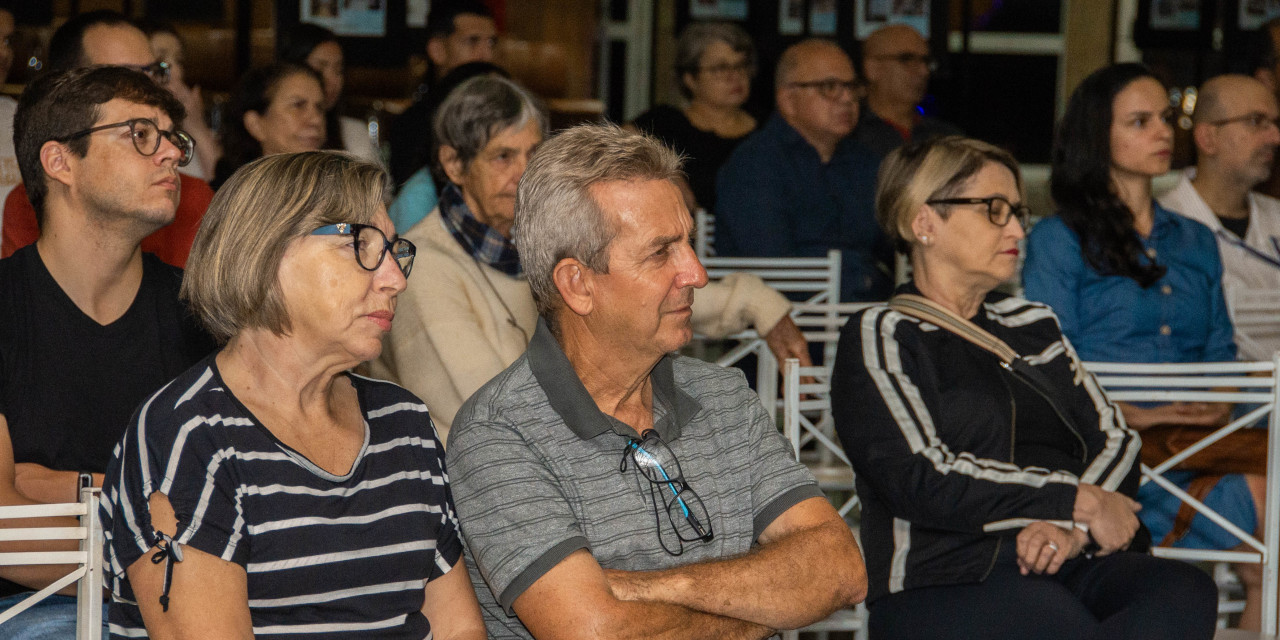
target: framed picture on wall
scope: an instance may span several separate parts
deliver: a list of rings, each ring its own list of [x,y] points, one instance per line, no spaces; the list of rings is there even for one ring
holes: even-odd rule
[[[1218,0],[1140,0],[1138,7],[1138,14],[1134,24],[1134,43],[1140,48],[1194,49],[1208,47],[1212,41],[1212,31]]]
[[[780,35],[789,36],[800,35],[804,33],[806,0],[779,0],[778,31]]]
[[[811,35],[820,36],[830,36],[835,35],[837,26],[837,17],[836,0],[812,0],[809,13],[809,31]]]
[[[387,33],[387,8],[384,0],[299,0],[299,20],[327,28],[340,36],[369,37],[385,37]]]
[[[882,23],[887,21],[891,5],[891,0],[863,0],[861,9],[863,20],[867,22],[875,22]]]
[[[889,24],[906,24],[912,27],[927,39],[930,37],[932,4],[932,0],[855,0],[855,34],[858,40],[864,39],[876,30]]]
[[[1151,28],[1156,30],[1195,31],[1199,29],[1201,24],[1201,0],[1152,0],[1149,15],[1149,21]]]
[[[348,65],[384,68],[398,67],[407,63],[410,54],[415,52],[422,46],[412,34],[406,23],[408,16],[408,0],[276,0],[277,40],[293,26],[303,22],[315,24],[332,30],[339,37]]]
[[[1280,17],[1280,0],[1240,0],[1237,15],[1238,30],[1254,30],[1273,18]]]
[[[430,4],[429,0],[407,0],[406,7],[405,21],[407,26],[411,28],[425,28],[427,15],[429,12]]]
[[[690,15],[693,19],[704,20],[746,20],[748,16],[747,0],[690,0]]]

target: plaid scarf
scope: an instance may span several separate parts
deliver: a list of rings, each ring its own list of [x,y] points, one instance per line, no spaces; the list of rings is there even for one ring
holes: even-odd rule
[[[516,247],[512,241],[478,220],[470,211],[459,189],[454,184],[448,184],[441,193],[439,205],[446,228],[467,253],[480,262],[510,276],[517,277],[523,275]]]

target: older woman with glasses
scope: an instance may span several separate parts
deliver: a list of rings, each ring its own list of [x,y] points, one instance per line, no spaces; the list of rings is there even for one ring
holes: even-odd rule
[[[386,175],[379,167],[338,153],[313,152],[270,156],[243,167],[215,196],[193,247],[182,291],[201,323],[225,345],[143,403],[115,453],[106,477],[102,518],[106,535],[113,637],[251,637],[256,634],[287,633],[291,637],[484,638],[480,614],[466,570],[458,570],[462,548],[442,460],[443,450],[422,402],[396,385],[353,375],[351,368],[378,356],[415,258],[415,245],[397,237],[385,212]]]
[[[686,27],[679,37],[676,52],[676,86],[685,102],[683,107],[659,105],[637,117],[631,126],[658,138],[684,156],[687,179],[686,203],[691,211],[699,207],[713,210],[717,172],[741,140],[757,128],[757,120],[742,107],[749,96],[751,82],[756,70],[755,49],[750,37],[738,26],[728,23],[695,23]]]
[[[405,292],[402,319],[389,337],[386,350],[377,364],[378,374],[400,382],[425,400],[445,441],[454,416],[467,398],[524,353],[533,335],[538,316],[513,233],[517,187],[531,158],[547,133],[547,116],[535,98],[516,83],[498,76],[486,75],[469,79],[452,91],[437,111],[435,126],[439,167],[449,180],[435,209],[405,234],[422,246],[422,261],[430,277],[416,279]],[[752,274],[734,274],[699,291],[693,306],[693,325],[702,335],[727,336],[753,325],[782,363],[789,356],[809,360],[805,339],[788,315],[790,303]]]
[[[984,142],[953,136],[904,146],[886,157],[876,195],[876,214],[883,229],[911,259],[914,277],[889,302],[852,317],[842,332],[831,385],[836,430],[854,466],[863,507],[862,536],[870,583],[870,632],[876,638],[1207,638],[1213,635],[1217,592],[1206,574],[1192,565],[1146,555],[1149,538],[1136,516],[1138,438],[1126,428],[1092,376],[1084,371],[1048,307],[993,291],[1016,270],[1027,214],[1017,162],[1007,153]]]

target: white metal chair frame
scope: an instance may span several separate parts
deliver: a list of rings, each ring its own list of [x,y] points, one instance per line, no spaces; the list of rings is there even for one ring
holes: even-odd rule
[[[840,443],[835,440],[831,417],[830,382],[831,368],[823,366],[801,367],[796,359],[789,359],[786,364],[783,387],[783,434],[791,445],[796,458],[800,460],[802,447],[811,442],[817,443],[819,450],[819,463],[810,467],[823,490],[837,490],[853,492],[854,488],[852,466]],[[846,517],[859,502],[855,493],[837,509],[841,516]],[[821,417],[815,421],[805,414],[817,413]],[[812,378],[813,382],[802,382],[802,378]]]
[[[73,571],[0,614],[0,626],[50,595],[77,581],[77,640],[100,640],[102,631],[103,576],[102,561],[103,536],[98,518],[100,490],[92,488],[81,489],[80,502],[74,503],[0,507],[0,519],[74,516],[79,518],[79,526],[65,527],[0,528],[0,541],[10,542],[25,541],[79,540],[79,551],[0,552],[0,566],[27,565],[76,565]]]
[[[823,360],[817,364],[829,368],[834,367],[836,350],[842,328],[853,314],[880,303],[862,302],[858,303],[803,303],[794,305],[791,316],[809,343],[823,343]],[[814,409],[819,412],[817,418],[809,423],[813,429],[800,432],[800,446],[807,446],[818,433],[823,434],[828,443],[817,449],[818,460],[810,466],[824,489],[853,491],[852,478],[848,474],[848,460],[841,461],[837,455],[840,447],[832,447],[828,444],[834,437],[834,425],[829,406]]]
[[[823,466],[814,470],[821,488],[848,491],[851,495],[837,510],[845,518],[859,502],[853,490],[853,473],[851,464],[841,445],[832,438],[831,431],[821,422],[830,420],[830,368],[823,366],[801,367],[797,359],[787,359],[783,376],[783,433],[791,445],[795,456],[799,461],[803,435],[820,444],[820,453],[828,453],[840,461],[839,469]],[[828,618],[802,629],[807,632],[816,632],[821,636],[830,631],[854,631],[856,640],[866,640],[868,632],[866,625],[867,610],[861,602],[857,607],[838,611]],[[824,418],[817,424],[805,416],[805,412],[819,412]],[[783,633],[785,640],[796,640],[799,630]],[[825,471],[829,469],[833,473],[824,481]],[[812,378],[815,382],[801,382],[802,378]]]
[[[841,254],[838,250],[830,250],[825,257],[729,257],[713,256],[702,259],[702,263],[708,274],[709,279],[717,280],[733,273],[744,272],[757,275],[774,289],[784,293],[807,293],[811,296],[804,302],[838,302],[840,294]]]
[[[1184,460],[1231,433],[1254,424],[1264,417],[1271,436],[1268,441],[1265,505],[1276,505],[1280,499],[1280,437],[1274,437],[1280,425],[1280,390],[1276,374],[1280,367],[1280,353],[1269,362],[1190,363],[1185,364],[1085,363],[1112,400],[1134,402],[1222,402],[1258,405],[1190,447],[1153,468],[1142,464],[1142,483],[1153,482],[1193,507],[1196,511],[1233,534],[1253,550],[1239,551],[1157,548],[1152,551],[1156,556],[1196,561],[1258,563],[1263,568],[1262,615],[1262,633],[1277,634],[1277,596],[1280,543],[1280,509],[1268,508],[1265,514],[1263,541],[1242,529],[1188,494],[1162,475]]]
[[[840,289],[841,257],[839,250],[831,250],[826,257],[771,258],[749,257],[709,257],[701,260],[710,280],[718,280],[734,273],[749,273],[759,277],[772,288],[784,294],[793,293],[810,294],[805,303],[835,303],[839,301]],[[778,398],[778,363],[762,337],[752,329],[727,338],[739,340],[738,344],[715,361],[722,366],[731,366],[754,352],[758,359],[756,389],[761,398]]]
[[[704,260],[709,257],[715,255],[714,242],[715,216],[702,207],[698,207],[694,212],[695,229],[694,244],[695,253],[700,260]]]

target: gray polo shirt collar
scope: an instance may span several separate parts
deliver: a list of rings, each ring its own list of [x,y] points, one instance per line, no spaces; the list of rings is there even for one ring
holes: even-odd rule
[[[546,394],[550,405],[572,431],[581,439],[588,440],[611,430],[624,436],[633,437],[633,429],[600,411],[594,400],[588,393],[562,349],[543,320],[539,319],[535,332],[528,346],[527,357],[531,371]],[[654,402],[655,429],[664,441],[671,442],[680,437],[682,429],[701,409],[700,403],[676,387],[673,374],[672,355],[667,353],[651,371]],[[659,411],[659,404],[664,411]]]

